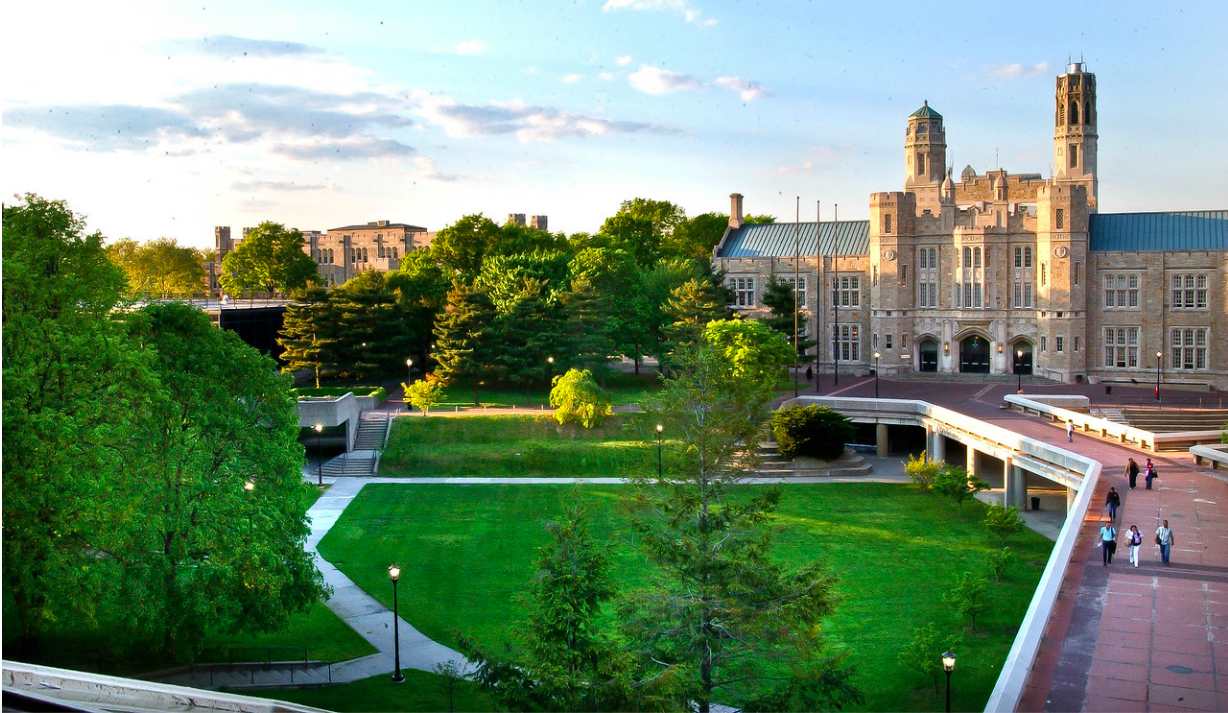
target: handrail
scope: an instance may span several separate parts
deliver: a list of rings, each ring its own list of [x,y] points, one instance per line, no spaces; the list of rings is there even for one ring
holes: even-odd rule
[[[1161,433],[1153,432],[1088,414],[1052,405],[1024,395],[1009,394],[1004,397],[1004,401],[1017,407],[1025,412],[1032,412],[1056,421],[1072,421],[1082,430],[1099,432],[1102,437],[1113,437],[1124,443],[1136,443],[1140,448],[1158,451],[1160,444],[1184,443],[1206,441],[1217,442],[1219,438],[1219,431],[1188,431]]]

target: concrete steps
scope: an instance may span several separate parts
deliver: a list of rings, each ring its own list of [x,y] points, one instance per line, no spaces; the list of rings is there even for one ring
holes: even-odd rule
[[[388,423],[388,414],[380,412],[369,413],[368,412],[361,417],[360,422],[353,449],[357,451],[366,451],[383,450],[385,437]]]
[[[773,441],[762,445],[757,452],[759,463],[754,475],[764,477],[824,477],[844,477],[869,475],[873,469],[860,454],[848,449],[844,453],[839,459],[829,462],[811,458],[800,457],[790,461],[781,455],[777,446]]]
[[[1228,421],[1228,409],[1149,409],[1125,408],[1120,411],[1126,424],[1153,432],[1165,432],[1221,430]]]
[[[324,463],[323,468],[323,475],[330,477],[364,477],[373,475],[376,461],[373,452],[365,451],[356,451],[340,455]]]

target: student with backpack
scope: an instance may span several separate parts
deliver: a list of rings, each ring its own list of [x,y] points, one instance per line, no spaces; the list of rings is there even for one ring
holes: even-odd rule
[[[1111,564],[1113,555],[1116,549],[1116,529],[1111,524],[1107,524],[1101,527],[1100,533],[1103,562],[1104,566]]]
[[[1148,458],[1145,468],[1145,477],[1144,477],[1146,489],[1149,490],[1153,489],[1153,480],[1158,479],[1158,473],[1153,464],[1150,458]]]

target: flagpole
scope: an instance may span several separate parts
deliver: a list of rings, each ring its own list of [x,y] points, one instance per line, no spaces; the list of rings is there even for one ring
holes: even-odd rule
[[[798,328],[799,324],[798,303],[798,290],[800,249],[799,244],[800,222],[800,196],[796,196],[795,206],[795,241],[793,290],[794,294],[794,326],[793,335],[794,357],[793,372],[795,392],[795,399],[799,394],[798,368],[799,358],[799,351]]]
[[[816,201],[816,262],[814,283],[816,287],[816,309],[813,316],[815,322],[816,336],[815,344],[816,356],[815,393],[821,393],[821,340],[823,321],[821,317],[825,314],[822,308],[823,282],[821,278],[821,264],[822,256],[820,243],[821,231],[820,217],[821,213],[821,201]]]
[[[840,292],[838,253],[838,204],[834,204],[833,237],[833,246],[832,250],[834,273],[834,287],[833,291],[834,311],[834,321],[833,344],[834,348],[833,363],[834,386],[838,386],[838,372],[840,357],[839,322]]]

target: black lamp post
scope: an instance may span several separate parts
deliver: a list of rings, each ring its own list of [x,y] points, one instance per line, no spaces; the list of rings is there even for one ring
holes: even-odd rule
[[[406,358],[407,374],[407,381],[405,384],[405,391],[403,395],[403,399],[405,404],[405,409],[407,413],[411,411],[411,407],[409,395],[409,388],[412,383],[412,372],[413,358]]]
[[[955,665],[955,656],[949,649],[942,654],[942,663],[946,678],[946,712],[950,713],[951,709],[951,675]]]
[[[318,487],[323,487],[322,476],[322,464],[323,460],[322,451],[322,443],[321,439],[323,427],[322,423],[316,423],[314,429],[316,433],[318,465]]]
[[[875,366],[874,373],[875,371],[875,396],[877,400],[879,397],[879,361],[881,354],[876,350],[873,355]]]
[[[656,428],[658,444],[658,478],[662,478],[662,439],[663,425],[657,423]]]
[[[554,356],[547,357],[549,375],[548,373],[548,388],[553,388],[553,372]]]
[[[1158,350],[1155,354],[1157,359],[1157,372],[1155,394],[1155,399],[1160,402],[1160,386],[1161,380],[1162,358],[1162,352]]]
[[[1016,353],[1015,369],[1017,376],[1017,392],[1021,394],[1022,390],[1021,379],[1022,375],[1021,370],[1021,366],[1023,353],[1020,348]]]
[[[250,493],[254,491],[255,487],[255,481],[249,480],[244,483],[244,488],[245,492]],[[249,518],[249,539],[253,529],[253,521],[251,513],[251,509],[248,510]]]
[[[388,570],[393,585],[394,601],[394,665],[395,669],[391,680],[395,683],[401,683],[405,680],[401,670],[399,659],[399,621],[397,595],[397,583],[399,579],[400,569],[397,565],[391,565]]]

